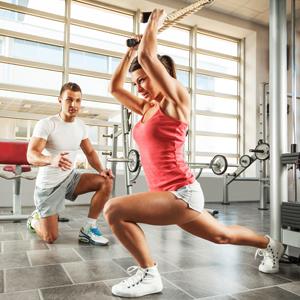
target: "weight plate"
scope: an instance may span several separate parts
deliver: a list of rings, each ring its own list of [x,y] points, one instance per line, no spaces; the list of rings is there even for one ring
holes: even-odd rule
[[[250,166],[252,162],[252,160],[250,156],[248,155],[244,155],[240,157],[239,162],[242,167],[246,168]]]
[[[222,155],[217,155],[215,156],[214,156],[210,163],[210,166],[209,166],[212,170],[214,174],[219,175],[221,175],[225,173],[227,169],[228,165],[228,163],[226,157]]]
[[[265,143],[261,143],[257,145],[254,152],[255,153],[255,157],[259,160],[265,160],[269,158],[270,152],[270,148],[269,144]]]
[[[139,152],[137,150],[133,149],[131,149],[128,154],[128,160],[129,158],[128,166],[128,170],[131,172],[136,172],[138,170],[140,163],[140,159]]]

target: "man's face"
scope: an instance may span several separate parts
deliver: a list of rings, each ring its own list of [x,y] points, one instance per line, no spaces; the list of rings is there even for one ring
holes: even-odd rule
[[[81,92],[77,91],[77,92],[72,91],[68,89],[64,91],[62,95],[58,98],[61,105],[61,109],[63,114],[68,117],[73,118],[77,116],[80,110],[82,97]]]

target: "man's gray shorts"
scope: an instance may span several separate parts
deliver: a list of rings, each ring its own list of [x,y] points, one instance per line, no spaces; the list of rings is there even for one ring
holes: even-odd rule
[[[73,201],[77,198],[74,194],[75,189],[80,179],[80,173],[73,170],[67,178],[62,182],[58,185],[52,188],[43,188],[35,187],[34,198],[35,206],[41,217],[46,217],[57,214],[64,210],[65,206],[65,199]]]

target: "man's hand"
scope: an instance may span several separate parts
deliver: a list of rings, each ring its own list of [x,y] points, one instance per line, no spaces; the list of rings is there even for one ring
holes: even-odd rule
[[[105,178],[107,178],[114,179],[115,177],[113,174],[111,169],[106,169],[102,171],[98,174],[101,176]]]
[[[49,164],[53,167],[55,167],[59,168],[64,171],[69,170],[72,168],[72,162],[65,156],[69,154],[68,152],[63,152],[57,155],[52,158],[51,159],[51,164]]]

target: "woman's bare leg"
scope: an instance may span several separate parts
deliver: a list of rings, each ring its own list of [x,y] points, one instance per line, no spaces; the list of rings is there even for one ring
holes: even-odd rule
[[[268,244],[269,240],[267,237],[260,235],[249,229],[245,227],[237,225],[229,225],[227,226],[220,223],[208,213],[205,211],[203,211],[198,218],[192,221],[182,225],[180,225],[181,228],[194,235],[213,242],[220,244],[225,244],[244,245],[251,246],[259,248],[266,248]]]
[[[128,196],[115,198],[108,201],[104,208],[104,214],[113,232],[137,261],[141,267],[150,267],[154,265],[154,262],[150,254],[144,233],[137,223],[143,223],[155,225],[165,225],[176,224],[181,219],[187,221],[192,219],[185,219],[181,216],[186,209],[186,204],[182,201],[177,200],[174,195],[168,192],[148,192]]]
[[[172,193],[166,192],[150,192],[110,199],[104,209],[104,214],[114,233],[142,267],[149,267],[153,266],[154,262],[151,256],[143,231],[136,223],[143,223],[155,225],[167,225],[176,224],[185,230],[194,235],[219,244],[225,244],[246,245],[261,248],[266,248],[269,241],[265,236],[259,235],[248,228],[236,225],[231,225],[227,226],[220,223],[208,213],[204,211],[200,213],[188,208],[184,201],[176,199]]]

